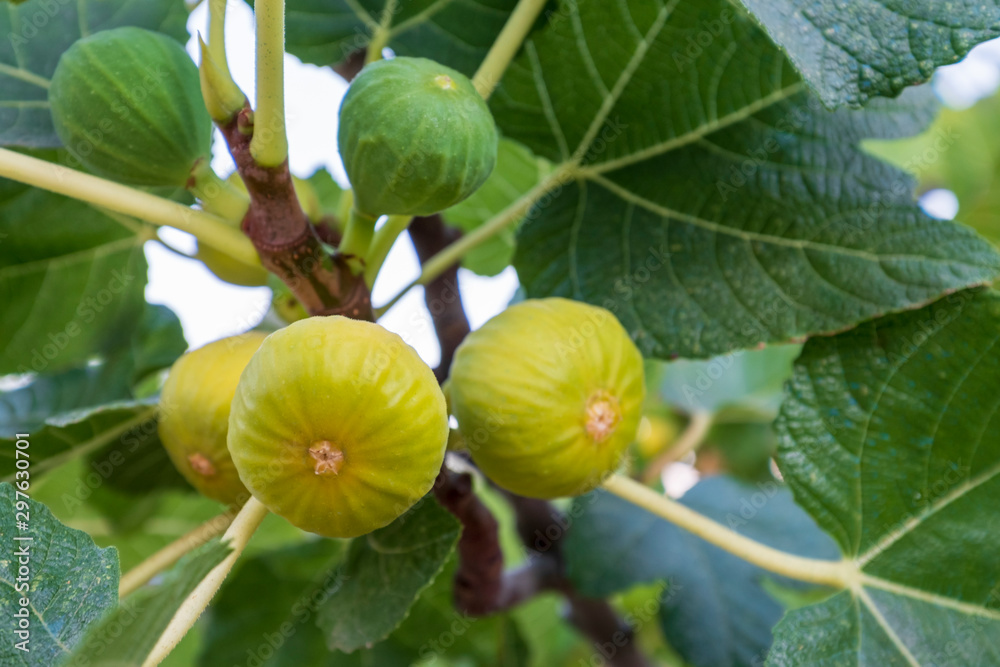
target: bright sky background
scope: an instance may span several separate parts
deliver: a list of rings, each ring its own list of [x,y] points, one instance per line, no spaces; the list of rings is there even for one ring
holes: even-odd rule
[[[145,247],[150,266],[150,280],[145,294],[151,302],[168,305],[180,316],[189,344],[195,348],[224,336],[239,333],[256,325],[268,309],[270,289],[237,287],[218,280],[196,260],[186,260],[151,242]],[[343,186],[347,184],[336,149],[337,111],[347,84],[329,69],[303,64],[291,56],[285,56],[285,76],[291,168],[296,175],[307,177],[320,167],[326,167]],[[950,105],[965,108],[1000,86],[1000,41],[979,46],[962,63],[938,70],[937,90]],[[241,0],[231,0],[228,5],[227,42],[230,66],[235,79],[250,99],[254,100],[254,55],[252,10]],[[420,289],[415,289],[380,322],[405,338],[432,367],[437,364],[439,352]],[[510,268],[494,279],[484,279],[464,270],[460,278],[466,309],[475,328],[503,309],[517,288],[516,272]],[[393,249],[373,293],[376,306],[383,303],[419,274],[418,262],[405,233]],[[929,212],[943,218],[953,218],[958,206],[952,193],[939,191],[926,195],[922,203]],[[235,168],[221,138],[217,137],[215,168],[224,177]],[[188,26],[193,35],[208,32],[205,2],[191,14]],[[184,251],[194,251],[193,239],[180,231],[165,230],[164,237]],[[193,37],[187,48],[195,55],[197,42]]]

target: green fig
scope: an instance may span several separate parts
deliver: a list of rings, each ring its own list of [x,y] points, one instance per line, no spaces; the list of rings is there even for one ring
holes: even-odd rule
[[[184,186],[197,159],[211,155],[212,123],[202,101],[198,70],[182,45],[166,35],[134,27],[124,27],[98,32],[75,42],[60,58],[49,88],[49,100],[57,134],[72,156],[95,174],[129,184],[147,186]]]
[[[352,82],[341,104],[338,144],[354,193],[354,203],[358,211],[369,216],[390,215],[428,215],[450,207],[471,195],[488,177],[496,162],[498,138],[494,121],[486,104],[467,77],[454,70],[424,58],[398,57],[368,64]]]
[[[330,537],[352,537],[372,532],[399,517],[430,490],[442,466],[449,430],[445,400],[432,371],[401,338],[376,324],[335,316],[302,319],[270,335],[246,367],[233,400],[229,423],[228,448],[241,479],[253,495],[269,509],[304,530]]]
[[[244,369],[267,335],[254,331],[219,340],[185,354],[173,365],[160,397],[159,436],[175,466],[188,481],[204,495],[227,504],[242,504],[250,495],[240,480],[227,449],[227,435],[231,402]]]
[[[452,408],[469,452],[483,473],[503,488],[526,497],[547,498],[577,495],[590,491],[619,466],[638,429],[645,391],[643,360],[635,345],[613,314],[604,309],[559,297],[521,302],[502,312],[466,338],[456,352],[449,383]]]

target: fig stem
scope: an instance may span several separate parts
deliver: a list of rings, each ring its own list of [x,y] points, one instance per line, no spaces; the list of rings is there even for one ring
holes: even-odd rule
[[[231,524],[235,515],[229,511],[207,521],[150,556],[122,576],[119,586],[119,598],[123,598],[140,588],[156,575],[171,566],[187,553],[201,546],[224,532]]]
[[[378,274],[395,242],[402,232],[406,230],[413,218],[409,216],[394,215],[389,217],[382,227],[375,231],[372,241],[365,259],[365,281],[369,288],[373,286]]]
[[[250,204],[249,196],[219,177],[212,168],[208,160],[201,159],[192,170],[188,185],[188,189],[200,200],[203,210],[232,222],[233,226],[237,228],[245,216]]]
[[[548,0],[520,0],[515,8],[472,79],[474,87],[484,99],[488,99],[499,83],[505,71],[521,46]]]
[[[226,558],[208,573],[182,603],[143,663],[143,667],[151,667],[161,663],[187,633],[208,605],[246,546],[248,542],[269,512],[267,508],[255,498],[251,497],[239,512],[223,536],[222,541],[229,544],[232,550]]]
[[[338,250],[346,259],[351,269],[352,273],[356,275],[364,270],[365,264],[374,235],[377,218],[358,211],[356,207],[352,206]]]
[[[855,565],[847,560],[836,561],[817,559],[799,556],[782,551],[751,539],[623,475],[615,474],[604,481],[602,487],[613,494],[667,520],[718,547],[768,571],[802,581],[838,588],[850,588],[858,575]]]
[[[254,111],[254,130],[250,145],[250,152],[255,162],[262,167],[278,167],[288,158],[288,147],[285,123],[283,58],[284,54],[284,0],[257,0],[254,5],[256,24],[256,107]]]
[[[260,261],[254,246],[241,232],[217,216],[117,183],[43,160],[0,148],[0,176],[109,209],[160,226],[170,226],[194,235],[198,240],[246,264],[257,265]]]
[[[391,36],[391,30],[392,20],[397,8],[397,0],[386,0],[386,2],[378,24],[375,28],[366,50],[365,57],[365,64],[367,64],[382,59],[382,52],[387,45]]]

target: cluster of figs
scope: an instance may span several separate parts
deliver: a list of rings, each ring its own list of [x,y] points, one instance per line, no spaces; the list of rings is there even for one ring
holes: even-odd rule
[[[389,524],[429,492],[442,466],[449,443],[461,442],[481,472],[500,487],[524,496],[547,498],[581,494],[594,488],[619,465],[636,432],[645,390],[641,355],[620,323],[605,309],[561,298],[529,299],[508,308],[467,337],[456,352],[445,392],[417,353],[398,336],[378,324],[339,317],[307,317],[269,334],[252,332],[220,340],[183,355],[172,367],[160,398],[160,437],[176,467],[204,496],[238,506],[252,496],[297,527],[328,537],[354,537]],[[469,196],[488,178],[496,161],[497,131],[488,107],[465,75],[430,60],[401,57],[369,63],[351,84],[340,109],[339,147],[353,190],[353,206],[363,215],[424,215],[444,210]],[[51,83],[51,103],[56,129],[64,145],[90,172],[141,186],[185,186],[194,166],[210,156],[212,126],[203,102],[197,70],[182,47],[168,37],[134,27],[99,32],[79,41],[63,54]],[[461,437],[452,437],[452,417]]]

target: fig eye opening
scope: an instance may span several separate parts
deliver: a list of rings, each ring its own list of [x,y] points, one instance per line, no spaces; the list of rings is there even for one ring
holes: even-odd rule
[[[599,390],[588,399],[585,411],[585,428],[588,435],[595,443],[600,443],[612,435],[622,418],[621,410],[617,399],[607,391]]]
[[[435,77],[434,81],[436,85],[442,89],[447,90],[452,90],[456,88],[454,80],[449,76],[445,74],[442,74]]]
[[[343,452],[332,443],[324,440],[314,443],[309,449],[309,454],[315,461],[315,474],[320,475],[337,475],[342,467],[345,459]]]
[[[198,452],[188,457],[188,461],[192,469],[198,474],[204,477],[210,477],[216,475],[216,469],[208,458]]]

